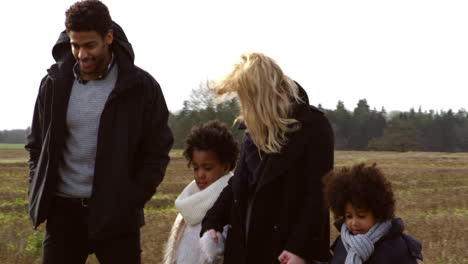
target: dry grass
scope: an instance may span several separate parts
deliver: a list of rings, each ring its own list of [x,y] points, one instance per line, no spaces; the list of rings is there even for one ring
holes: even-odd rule
[[[467,248],[468,231],[467,227],[468,219],[468,153],[427,153],[415,152],[405,153],[383,152],[351,152],[337,151],[336,156],[336,167],[350,165],[357,162],[376,163],[382,168],[394,185],[397,201],[397,214],[405,220],[407,232],[421,241],[423,245],[424,263],[449,264],[468,263],[468,254]],[[26,156],[23,150],[0,150],[0,231],[0,263],[29,264],[40,263],[40,254],[38,250],[43,230],[34,233],[26,213],[27,166],[25,162]],[[191,179],[191,172],[186,166],[186,162],[180,156],[180,150],[171,153],[172,160],[168,168],[166,177],[158,192],[146,206],[146,224],[142,230],[142,257],[145,264],[161,262],[162,251],[176,213],[172,202]],[[90,256],[87,263],[98,264],[94,256]],[[338,232],[332,230],[332,241]]]

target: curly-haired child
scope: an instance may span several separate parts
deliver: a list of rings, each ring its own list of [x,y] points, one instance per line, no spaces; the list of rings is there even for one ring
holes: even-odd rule
[[[201,222],[206,213],[212,206],[232,175],[231,171],[235,167],[239,153],[238,144],[233,136],[224,124],[218,121],[211,121],[192,128],[185,141],[186,147],[183,153],[188,162],[188,166],[193,168],[194,179],[181,193],[175,201],[175,206],[179,213],[172,227],[165,254],[164,264],[188,264],[211,263],[222,263],[222,258],[224,247],[222,233],[217,233],[219,243],[215,243],[208,235],[200,239]]]
[[[356,263],[379,264],[393,263],[406,264],[416,264],[418,259],[422,260],[420,243],[412,237],[403,233],[404,224],[402,219],[394,216],[395,202],[391,184],[385,177],[380,169],[376,167],[375,162],[371,167],[361,163],[350,167],[345,167],[332,171],[324,178],[325,188],[325,198],[335,217],[335,225],[340,232],[340,236],[335,241],[332,246],[333,256],[329,264],[352,264]]]

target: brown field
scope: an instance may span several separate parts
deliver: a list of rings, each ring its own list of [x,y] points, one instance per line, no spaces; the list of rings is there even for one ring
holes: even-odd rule
[[[468,263],[468,159],[468,153],[431,153],[413,152],[405,153],[383,152],[352,152],[336,151],[336,167],[348,165],[358,162],[377,162],[393,183],[397,199],[397,214],[405,220],[407,232],[421,241],[423,245],[424,263],[433,264],[445,264]],[[43,226],[36,233],[32,230],[26,211],[27,176],[26,153],[22,150],[0,149],[0,221],[0,264],[29,264],[40,263],[41,245]],[[161,263],[161,253],[176,213],[172,203],[178,194],[191,179],[191,171],[187,169],[185,160],[180,157],[180,151],[174,151],[171,156],[173,157],[167,171],[167,176],[156,194],[146,207],[146,225],[142,230],[143,264]],[[93,256],[90,256],[87,263],[98,263]],[[333,230],[331,236],[333,240],[337,233]]]

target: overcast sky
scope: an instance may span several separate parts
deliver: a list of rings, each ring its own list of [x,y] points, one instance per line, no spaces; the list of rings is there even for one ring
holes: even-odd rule
[[[272,0],[224,1],[185,0],[181,1],[103,0],[110,10],[112,18],[123,27],[135,51],[137,65],[151,73],[161,85],[169,110],[174,111],[181,109],[183,100],[188,100],[191,91],[208,78],[216,78],[227,72],[243,52],[252,51],[262,52],[274,58],[287,74],[301,84],[308,93],[312,104],[334,109],[339,99],[352,111],[360,98],[366,98],[370,106],[379,109],[408,111],[412,107],[416,108],[442,110],[468,108],[468,1],[430,0],[355,1],[351,0],[335,1],[276,1]],[[33,108],[40,80],[53,62],[51,49],[64,25],[64,12],[75,1],[63,0],[4,1],[0,18],[2,62],[0,66],[0,129],[25,128],[30,125]]]

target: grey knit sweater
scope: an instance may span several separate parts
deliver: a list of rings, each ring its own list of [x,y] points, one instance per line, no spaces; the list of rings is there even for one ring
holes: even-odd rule
[[[66,197],[87,198],[91,197],[93,179],[94,175],[95,160],[97,144],[97,137],[101,114],[109,95],[114,88],[117,80],[118,70],[117,64],[114,64],[110,72],[104,79],[87,81],[85,85],[77,80],[74,81],[68,105],[66,125],[67,129],[62,158],[58,169],[59,179],[57,187],[57,195]]]

